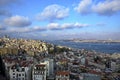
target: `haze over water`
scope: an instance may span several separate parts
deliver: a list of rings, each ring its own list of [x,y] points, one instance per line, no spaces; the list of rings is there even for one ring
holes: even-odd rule
[[[59,41],[49,41],[49,42],[54,44],[57,45],[66,46],[77,49],[83,49],[90,50],[94,50],[98,52],[105,53],[111,53],[109,54],[116,53],[120,53],[120,43],[89,43],[91,42],[87,43],[75,42]]]

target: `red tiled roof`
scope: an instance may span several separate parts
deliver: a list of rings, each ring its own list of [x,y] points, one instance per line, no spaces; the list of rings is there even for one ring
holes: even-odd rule
[[[47,65],[42,64],[39,64],[35,65],[35,67],[45,67]]]
[[[99,75],[103,73],[102,72],[93,70],[90,70],[89,73],[95,74]]]
[[[60,71],[56,72],[56,75],[69,75],[71,73],[68,71]]]

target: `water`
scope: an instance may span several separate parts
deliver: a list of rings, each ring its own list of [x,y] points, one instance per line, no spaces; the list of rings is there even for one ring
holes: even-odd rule
[[[67,46],[72,48],[81,49],[94,50],[98,52],[107,53],[120,53],[120,43],[85,43],[75,42],[71,42],[67,41],[69,42],[65,41],[48,41],[51,43],[56,45]]]

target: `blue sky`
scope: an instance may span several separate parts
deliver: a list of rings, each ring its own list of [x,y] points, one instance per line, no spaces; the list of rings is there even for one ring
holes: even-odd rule
[[[120,0],[0,0],[0,36],[2,36],[6,34],[10,36],[10,37],[23,38],[37,39],[48,40],[70,39],[78,38],[81,39],[109,39],[120,40]]]

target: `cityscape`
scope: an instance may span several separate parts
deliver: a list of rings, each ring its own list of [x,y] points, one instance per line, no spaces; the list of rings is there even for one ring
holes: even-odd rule
[[[0,38],[0,47],[1,63],[1,67],[0,69],[2,80],[119,80],[120,78],[120,55],[119,53],[111,54],[105,54],[99,53],[95,51],[90,51],[83,49],[74,49],[69,47],[56,45],[51,44],[43,41],[37,40],[16,39],[13,39],[5,37],[4,38]]]
[[[120,21],[120,0],[0,0],[0,80],[120,80]]]

